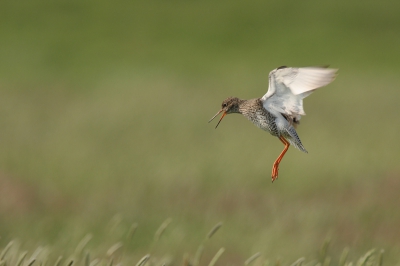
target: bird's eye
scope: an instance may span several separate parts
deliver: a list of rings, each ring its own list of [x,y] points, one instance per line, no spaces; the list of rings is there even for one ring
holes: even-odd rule
[[[223,103],[222,106],[224,108],[228,105],[225,103]]]

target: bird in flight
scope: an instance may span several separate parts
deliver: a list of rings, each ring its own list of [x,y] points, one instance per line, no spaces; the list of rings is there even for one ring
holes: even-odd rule
[[[278,173],[279,165],[290,145],[292,145],[301,151],[307,153],[295,129],[299,122],[301,116],[305,114],[303,107],[303,99],[319,88],[327,85],[335,79],[337,70],[324,67],[305,67],[299,68],[282,66],[269,72],[269,87],[267,92],[263,97],[247,100],[243,100],[236,97],[229,97],[223,101],[221,110],[208,121],[210,122],[222,112],[222,115],[215,128],[217,128],[222,119],[228,114],[235,113],[240,113],[258,127],[276,137],[286,146],[275,161],[272,168],[272,183],[278,178]]]

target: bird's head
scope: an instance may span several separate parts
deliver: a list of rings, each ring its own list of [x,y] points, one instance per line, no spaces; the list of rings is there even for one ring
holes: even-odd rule
[[[239,98],[233,97],[229,97],[222,102],[221,106],[221,110],[208,121],[211,122],[215,117],[221,113],[223,113],[220,119],[215,128],[217,128],[219,124],[226,114],[235,113],[240,113],[239,110],[239,104],[241,100]]]

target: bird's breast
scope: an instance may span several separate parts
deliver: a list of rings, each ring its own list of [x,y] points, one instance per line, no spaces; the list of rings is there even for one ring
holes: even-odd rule
[[[249,106],[244,106],[244,108],[241,108],[240,111],[243,115],[255,125],[261,129],[268,132],[274,136],[278,136],[278,132],[277,127],[275,121],[276,117],[274,116],[264,108],[261,101],[254,101],[256,102],[252,102]]]

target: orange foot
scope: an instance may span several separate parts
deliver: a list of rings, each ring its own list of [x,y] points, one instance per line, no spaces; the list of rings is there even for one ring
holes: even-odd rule
[[[272,169],[272,182],[274,182],[278,177],[278,165],[274,165]]]

